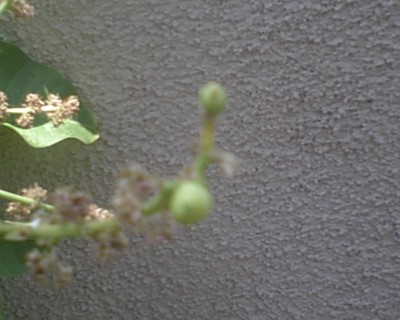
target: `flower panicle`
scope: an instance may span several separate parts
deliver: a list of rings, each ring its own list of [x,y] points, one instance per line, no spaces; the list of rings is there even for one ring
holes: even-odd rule
[[[225,177],[233,177],[238,171],[238,160],[233,154],[215,149],[214,138],[216,118],[225,106],[227,97],[223,88],[216,83],[209,83],[200,92],[200,101],[203,107],[203,121],[199,138],[193,150],[194,158],[176,177],[164,179],[152,174],[136,163],[129,165],[121,171],[116,180],[115,190],[112,199],[112,211],[97,207],[86,193],[69,188],[58,188],[47,197],[47,193],[36,184],[33,189],[24,189],[20,194],[31,199],[8,195],[6,199],[13,201],[9,206],[9,213],[16,212],[13,218],[32,221],[27,224],[16,223],[15,229],[6,224],[0,224],[0,232],[8,239],[16,241],[31,239],[35,241],[35,248],[27,254],[28,266],[38,283],[62,285],[71,278],[72,269],[58,262],[55,247],[63,239],[82,236],[91,237],[96,243],[98,260],[110,260],[116,253],[126,248],[130,241],[125,232],[129,227],[151,242],[172,238],[180,225],[193,225],[205,219],[211,212],[214,200],[207,179],[206,171],[211,164],[217,164]],[[79,101],[74,95],[63,99],[57,94],[49,94],[45,100],[36,94],[28,94],[22,106],[21,116],[25,114],[26,121],[43,111],[57,126],[79,110]],[[6,95],[0,91],[0,117],[5,115],[16,109],[9,109]],[[19,207],[18,200],[25,203],[25,207]],[[44,204],[44,199],[50,203]]]
[[[40,113],[45,114],[50,121],[57,127],[61,125],[68,119],[72,117],[78,113],[80,109],[80,103],[78,97],[73,95],[67,97],[63,99],[57,94],[49,94],[45,100],[39,95],[35,93],[31,93],[27,94],[24,101],[19,108],[14,107],[10,108],[6,94],[0,90],[0,122],[5,122],[8,115],[13,114],[19,115],[16,120],[16,123],[23,128],[28,128],[33,125],[36,115]]]
[[[115,216],[112,211],[97,206],[86,193],[67,187],[57,189],[50,193],[36,184],[31,187],[22,189],[17,197],[22,196],[14,201],[9,202],[6,210],[8,221],[1,226],[7,230],[3,232],[4,239],[11,241],[18,241],[33,240],[35,244],[33,249],[28,252],[26,257],[28,269],[37,283],[45,286],[60,287],[70,281],[72,276],[72,268],[61,262],[56,254],[57,250],[56,245],[65,238],[73,236],[91,237],[97,244],[97,257],[102,261],[110,258],[127,247],[129,242],[119,223],[112,223]],[[104,222],[104,226],[111,220],[110,226],[93,231],[92,225]],[[47,206],[54,209],[47,211],[39,207],[44,200],[48,201]],[[18,202],[23,196],[23,200],[30,199],[29,204]],[[37,229],[46,230],[43,232],[36,232]]]
[[[34,14],[35,9],[34,8],[28,1],[24,0],[0,0],[0,14],[5,11],[10,11],[12,15],[16,20],[21,21],[26,20],[32,17]]]

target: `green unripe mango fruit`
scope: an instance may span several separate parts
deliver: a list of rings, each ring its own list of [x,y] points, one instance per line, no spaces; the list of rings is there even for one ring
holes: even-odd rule
[[[199,93],[201,105],[209,114],[213,115],[217,115],[222,111],[226,104],[227,100],[227,96],[225,91],[223,87],[218,83],[214,82],[210,82],[203,86]]]
[[[212,197],[207,187],[200,183],[195,181],[183,181],[176,189],[172,195],[170,205],[170,210],[172,215],[177,222],[187,225],[196,223],[204,219],[209,214],[212,204]]]

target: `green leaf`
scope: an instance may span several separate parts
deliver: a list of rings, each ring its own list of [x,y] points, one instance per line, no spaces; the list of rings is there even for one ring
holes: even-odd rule
[[[82,142],[86,144],[90,144],[96,140],[91,132],[82,127],[80,123],[76,121],[71,120],[67,120],[63,125],[61,129],[54,127],[53,123],[48,123],[29,129],[22,129],[7,123],[4,123],[3,125],[15,131],[21,135],[25,140],[29,144],[33,147],[40,148],[47,147],[68,138],[74,137],[78,139]]]
[[[1,299],[2,297],[0,296],[0,320],[4,320],[3,304],[3,300]]]
[[[5,11],[9,9],[10,9],[10,5],[11,5],[9,0],[0,0],[1,1],[0,4],[0,14],[1,14]]]
[[[48,92],[58,94],[62,97],[78,94],[70,82],[55,70],[33,61],[18,48],[0,40],[0,90],[6,93],[10,105],[18,107],[21,105],[28,93],[37,93],[43,96]],[[63,140],[69,138],[75,138],[86,144],[92,143],[99,138],[96,121],[84,105],[81,104],[79,113],[72,119],[67,120],[65,123],[56,128],[45,116],[37,116],[32,128],[27,129],[23,129],[18,126],[15,121],[16,117],[12,115],[7,118],[7,122],[1,124],[11,129],[18,133],[28,143],[34,147],[41,148],[50,146]]]
[[[25,254],[32,249],[34,245],[34,241],[28,241],[17,242],[7,241],[3,239],[0,239],[0,278],[12,277],[23,273],[26,271],[25,258]]]
[[[1,1],[0,4],[0,15],[6,10],[9,8],[9,1],[7,0],[0,0]],[[1,318],[1,311],[0,313],[0,320]]]

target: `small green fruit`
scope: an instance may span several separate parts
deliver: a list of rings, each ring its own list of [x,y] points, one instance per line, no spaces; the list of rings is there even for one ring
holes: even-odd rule
[[[182,224],[194,224],[204,219],[208,214],[212,205],[212,197],[208,189],[200,183],[195,181],[186,181],[181,183],[173,193],[170,204],[170,210],[175,220]]]
[[[201,104],[206,111],[207,112],[212,115],[217,115],[222,111],[226,104],[227,100],[227,96],[225,91],[223,87],[218,83],[214,82],[210,82],[203,86],[203,87],[200,91],[200,100]]]

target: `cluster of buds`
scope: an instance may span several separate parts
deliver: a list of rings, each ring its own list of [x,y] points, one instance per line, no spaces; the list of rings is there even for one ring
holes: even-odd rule
[[[108,219],[110,219],[114,217],[114,213],[111,211],[104,208],[102,208],[93,203],[91,203],[88,208],[88,211],[86,216],[85,217],[86,220],[97,221],[102,221]]]
[[[129,241],[125,233],[120,230],[118,230],[111,232],[102,232],[92,236],[96,243],[97,254],[96,256],[99,261],[107,261],[114,257],[115,253],[122,251],[128,247]]]
[[[67,119],[75,115],[79,110],[80,103],[76,96],[69,96],[63,100],[58,94],[49,94],[46,100],[37,94],[33,93],[29,93],[22,104],[20,108],[10,108],[7,99],[7,97],[4,92],[0,91],[0,122],[4,122],[9,114],[19,115],[16,120],[16,123],[23,128],[28,128],[32,126],[36,115],[40,113],[44,114],[52,121],[55,126],[59,126]]]
[[[121,232],[118,224],[111,224],[111,228],[92,233],[89,224],[104,221],[112,221],[114,217],[113,213],[92,203],[89,196],[82,192],[67,188],[55,190],[48,196],[46,191],[36,183],[33,187],[22,189],[19,196],[15,195],[17,201],[9,202],[6,209],[9,229],[4,235],[5,239],[11,241],[22,241],[35,238],[35,248],[27,254],[27,262],[34,279],[40,284],[61,286],[71,278],[72,268],[63,264],[57,259],[56,250],[56,245],[72,231],[75,236],[92,236],[98,246],[98,256],[100,260],[113,256],[116,251],[120,251],[127,246],[128,241],[125,235]],[[33,232],[41,228],[44,232]],[[48,198],[49,203],[42,203]]]
[[[21,189],[20,195],[30,198],[34,200],[31,204],[24,204],[20,202],[13,201],[9,202],[6,208],[6,213],[10,219],[17,221],[26,221],[31,220],[31,215],[34,210],[37,209],[41,202],[45,201],[47,197],[47,191],[41,187],[36,183],[34,185],[28,188]]]
[[[118,218],[122,224],[126,224],[135,225],[140,224],[143,219],[143,216],[141,208],[143,202],[150,194],[154,192],[157,187],[158,183],[152,176],[139,165],[135,163],[121,170],[116,182],[116,191],[113,200],[113,205]]]
[[[23,20],[32,17],[34,14],[34,7],[31,5],[25,0],[0,0],[0,14],[4,11],[8,10],[11,11],[14,17],[19,20]]]
[[[119,175],[116,182],[116,190],[113,199],[113,205],[116,218],[120,221],[121,225],[130,225],[134,226],[136,231],[151,241],[171,238],[176,228],[176,224],[169,213],[160,207],[160,211],[158,215],[152,214],[150,215],[145,213],[144,206],[151,198],[161,193],[161,189],[163,188],[161,179],[150,174],[139,165],[134,163],[123,169]]]
[[[47,286],[61,287],[70,281],[72,277],[72,267],[61,264],[57,258],[55,248],[49,248],[41,249],[35,248],[27,254],[27,265],[28,269],[32,275],[34,280],[39,284]]]
[[[64,188],[62,189],[58,189],[53,192],[51,196],[50,202],[55,208],[56,214],[62,222],[81,222],[89,215],[89,211],[91,203],[90,197],[85,193],[80,191],[76,191],[69,188]]]

